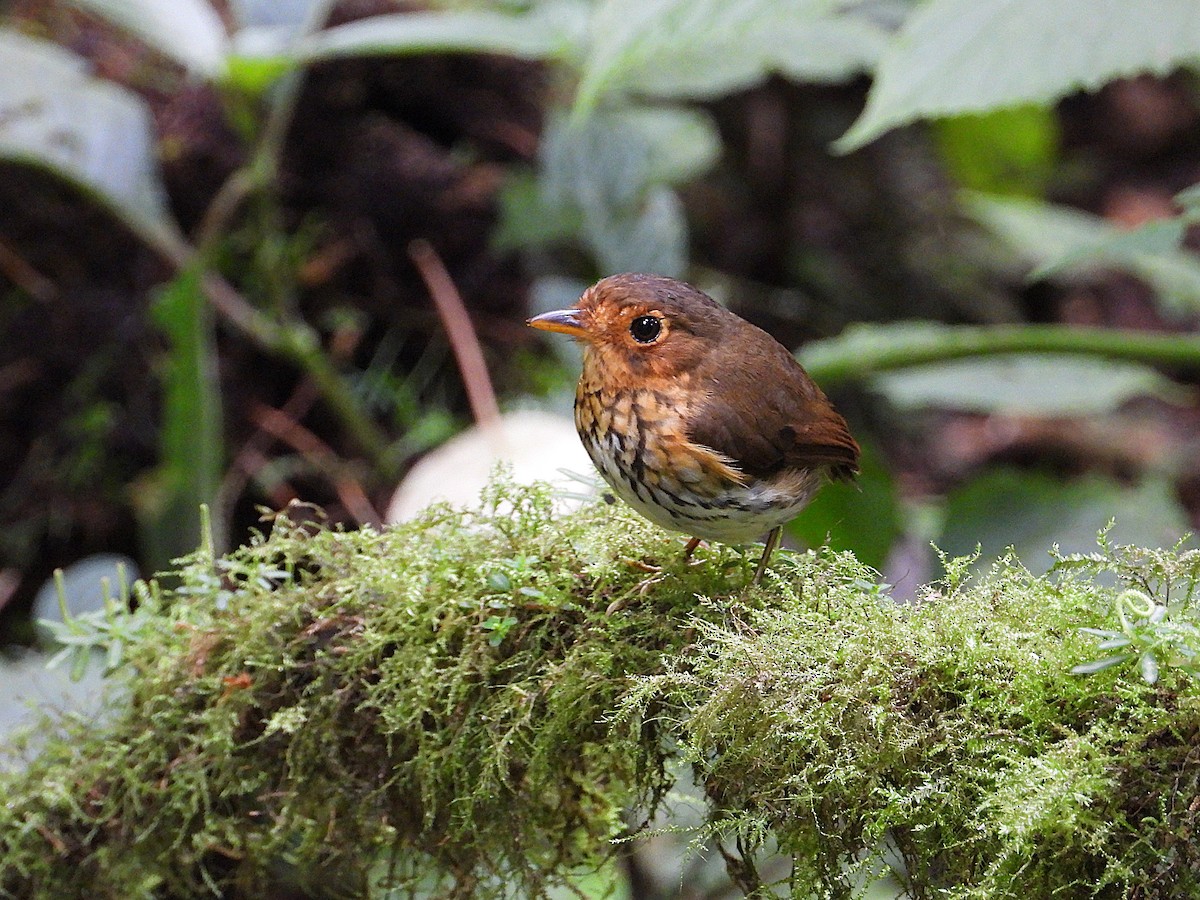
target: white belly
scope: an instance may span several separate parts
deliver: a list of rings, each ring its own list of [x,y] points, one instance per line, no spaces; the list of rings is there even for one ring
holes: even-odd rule
[[[704,496],[678,483],[669,491],[633,477],[632,471],[619,464],[617,454],[602,452],[585,441],[585,446],[596,467],[617,496],[650,521],[664,528],[711,540],[734,544],[752,541],[796,517],[810,501],[823,479],[816,472],[792,473],[780,483],[758,481],[726,490],[714,496]]]

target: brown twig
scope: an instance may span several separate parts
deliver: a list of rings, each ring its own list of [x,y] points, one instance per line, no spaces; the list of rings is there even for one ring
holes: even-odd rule
[[[12,599],[20,585],[21,579],[20,575],[16,569],[7,568],[5,569],[0,569],[0,609],[3,609]]]
[[[57,289],[53,281],[43,275],[16,250],[4,241],[0,240],[0,272],[7,276],[12,282],[38,301],[45,303],[54,299],[57,295]]]
[[[499,409],[479,340],[462,299],[440,257],[428,241],[419,238],[408,245],[408,252],[430,293],[452,346],[476,424],[482,426],[495,425],[499,420]]]
[[[346,476],[338,457],[329,446],[309,430],[281,410],[262,404],[255,404],[250,413],[251,420],[262,430],[303,455],[328,477],[347,512],[360,524],[382,525],[382,518],[372,505],[361,485],[355,480]]]
[[[0,367],[0,395],[4,394],[22,387],[36,379],[41,369],[31,359],[24,358]]]
[[[240,447],[219,487],[214,504],[215,511],[222,521],[230,521],[234,504],[255,472],[267,464],[267,449],[275,437],[260,428],[253,433]],[[305,416],[319,397],[315,384],[310,379],[304,378],[279,411],[297,422]],[[273,497],[272,502],[278,506],[285,505],[290,498],[285,498],[280,505],[278,497]]]

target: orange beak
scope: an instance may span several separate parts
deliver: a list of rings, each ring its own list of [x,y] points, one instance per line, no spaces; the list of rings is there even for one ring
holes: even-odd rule
[[[541,330],[564,333],[577,338],[587,338],[589,333],[582,323],[580,310],[575,307],[547,312],[534,317],[527,320],[527,325]]]

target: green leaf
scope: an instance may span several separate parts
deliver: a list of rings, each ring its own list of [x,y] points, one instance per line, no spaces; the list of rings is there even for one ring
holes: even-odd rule
[[[601,270],[614,272],[625,271],[653,272],[678,277],[682,276],[687,264],[687,222],[682,202],[673,190],[665,186],[655,186],[648,191],[640,204],[626,211],[616,210],[614,215],[585,216],[584,230]]]
[[[290,47],[296,39],[323,23],[335,0],[229,0],[229,6],[236,20],[235,41],[248,39],[255,44],[267,42],[280,49]]]
[[[936,544],[951,557],[969,554],[982,546],[982,558],[998,556],[1012,545],[1025,565],[1036,573],[1049,570],[1052,562],[1045,549],[1057,542],[1063,554],[1090,552],[1095,546],[1095,536],[1113,517],[1117,521],[1109,536],[1114,542],[1151,546],[1171,546],[1188,530],[1186,518],[1168,481],[1152,479],[1133,489],[1106,478],[1093,475],[1066,481],[1038,471],[1001,468],[990,470],[948,495],[944,510],[944,530]]]
[[[89,77],[83,60],[51,43],[29,38],[12,31],[0,30],[0,158],[48,170],[92,197],[153,246],[177,253],[183,241],[169,212],[157,165],[151,118],[146,104],[135,94],[118,85]]]
[[[237,90],[249,96],[261,96],[283,76],[294,69],[294,62],[285,55],[272,56],[244,55],[233,54],[228,59],[226,82]]]
[[[1159,675],[1159,665],[1156,657],[1154,653],[1150,651],[1144,651],[1140,657],[1139,666],[1142,677],[1149,684],[1154,684],[1158,681]]]
[[[891,34],[866,15],[859,15],[854,4],[838,3],[825,14],[811,17],[796,16],[780,21],[766,21],[758,28],[762,41],[759,46],[765,51],[767,69],[797,82],[840,83],[873,69],[887,45]]]
[[[540,4],[528,13],[517,15],[481,10],[457,12],[400,13],[369,17],[321,31],[301,42],[297,49],[298,58],[307,62],[336,57],[439,52],[489,52],[536,60],[568,56],[577,51],[584,22],[582,8],[574,3]]]
[[[164,393],[161,457],[157,473],[140,483],[135,499],[150,560],[154,569],[165,569],[170,561],[193,548],[200,530],[200,505],[214,503],[221,477],[224,458],[221,405],[214,333],[210,309],[200,286],[201,273],[193,266],[162,288],[154,306],[155,319],[169,340],[170,350],[161,375]],[[216,544],[223,544],[222,536],[216,536]]]
[[[499,194],[500,220],[491,237],[493,248],[499,253],[507,253],[515,250],[541,248],[568,241],[581,233],[582,217],[578,210],[568,204],[547,202],[536,174],[529,170],[518,170],[508,173]]]
[[[862,379],[878,373],[979,356],[1020,353],[1042,353],[1096,356],[1162,365],[1193,368],[1200,364],[1200,340],[1193,335],[1055,325],[954,326],[924,321],[904,321],[887,324],[860,324],[849,327],[836,337],[810,342],[797,354],[800,361],[817,382],[825,386],[853,379]]]
[[[1103,658],[1084,664],[1074,666],[1070,671],[1074,674],[1093,674],[1120,664],[1125,662],[1130,658],[1130,654],[1119,654]]]
[[[751,86],[775,71],[797,80],[841,81],[871,67],[886,42],[885,31],[855,10],[860,4],[834,0],[607,0],[599,5],[591,20],[591,41],[583,67],[575,106],[584,113],[594,110],[603,96],[617,92],[666,97],[712,98]]]
[[[970,215],[1001,238],[1034,267],[1030,277],[1034,280],[1057,276],[1079,276],[1105,267],[1126,270],[1142,279],[1156,291],[1166,312],[1191,316],[1200,310],[1200,256],[1180,247],[1186,223],[1183,217],[1150,222],[1136,229],[1123,230],[1094,215],[1063,207],[1022,199],[966,194],[962,202]]]
[[[1190,224],[1200,221],[1200,182],[1179,192],[1174,199],[1185,211],[1185,216]]]
[[[864,440],[862,444],[861,473],[855,483],[835,482],[823,487],[806,509],[788,527],[789,533],[801,539],[809,546],[819,546],[827,543],[836,550],[851,549],[860,561],[878,570],[882,569],[894,542],[902,530],[899,502],[895,483],[881,456],[873,444]]]
[[[997,412],[1049,416],[1098,414],[1112,411],[1134,397],[1150,395],[1166,399],[1177,399],[1183,391],[1180,387],[1151,368],[1139,364],[1079,356],[1039,354],[1015,354],[1003,356],[952,361],[879,374],[870,379],[872,387],[901,409],[941,408],[984,413]]]
[[[917,120],[1036,103],[1048,103],[1079,90],[1094,90],[1113,79],[1143,73],[1166,74],[1178,66],[1194,64],[1200,55],[1200,7],[1192,0],[963,0],[934,0],[917,6],[881,59],[865,111],[835,146],[844,153],[865,145],[889,129]]]
[[[677,106],[657,105],[653,106],[629,106],[613,111],[611,115],[626,129],[646,145],[647,164],[644,178],[649,182],[679,184],[701,176],[715,164],[722,151],[721,137],[713,118],[704,111]]]
[[[597,260],[598,268],[607,271],[650,271],[680,276],[686,266],[687,228],[682,205],[672,189],[658,181],[668,169],[655,162],[654,133],[647,129],[648,115],[605,111],[579,121],[561,118],[551,121],[542,143],[541,199],[552,222],[579,222],[579,235]]]
[[[194,73],[213,79],[223,75],[229,43],[223,24],[212,5],[205,0],[67,0],[72,4],[102,17],[137,36],[150,46],[182,64]]]
[[[1040,197],[1052,173],[1058,155],[1059,131],[1057,119],[1053,111],[1040,106],[1024,106],[1019,108],[996,110],[985,114],[956,116],[939,121],[934,130],[941,156],[957,183],[963,188],[996,194]]]
[[[236,23],[227,57],[226,83],[249,96],[261,96],[283,76],[297,67],[295,52],[297,43],[323,25],[335,0],[230,0],[229,6]]]

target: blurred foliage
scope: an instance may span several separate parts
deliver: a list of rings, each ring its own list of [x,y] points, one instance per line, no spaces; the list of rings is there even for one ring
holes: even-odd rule
[[[169,560],[181,551],[175,536],[196,532],[196,509],[216,496],[223,468],[221,400],[215,368],[217,359],[210,310],[200,290],[200,272],[188,268],[162,289],[154,309],[157,322],[173,346],[166,359],[166,371],[160,376],[164,386],[161,459],[157,473],[143,479],[137,494],[149,559],[157,561]],[[224,547],[224,523],[220,523],[223,533],[217,544]]]
[[[1152,0],[1132,6],[1117,0],[1074,0],[1046,5],[1038,0],[933,0],[916,4],[875,69],[875,81],[864,113],[839,143],[843,151],[859,147],[895,126],[918,120],[1003,109],[1034,103],[1044,105],[1079,90],[1095,90],[1111,80],[1147,72],[1165,75],[1177,67],[1194,65],[1199,35],[1195,30],[1191,0]]]
[[[1147,478],[1143,485],[1130,487],[1097,474],[1069,480],[1043,472],[996,466],[949,492],[943,514],[945,523],[936,543],[951,555],[967,555],[978,551],[990,558],[1012,547],[1035,573],[1050,569],[1052,559],[1036,555],[1055,543],[1066,552],[1084,552],[1094,541],[1094,535],[1115,517],[1114,541],[1136,542],[1149,546],[1173,546],[1187,531],[1187,524],[1169,485],[1161,479]]]
[[[1096,216],[1050,204],[1023,199],[968,195],[963,199],[966,211],[1012,246],[1021,258],[1035,265],[1029,278],[1073,277],[1102,268],[1126,269],[1152,285],[1163,311],[1186,322],[1200,314],[1200,261],[1194,252],[1181,247],[1188,225],[1200,220],[1200,213],[1192,206],[1173,219],[1154,220],[1134,229],[1121,229]]]
[[[941,409],[981,413],[1001,412],[1016,415],[1053,416],[1080,416],[1110,414],[1135,397],[1154,397],[1164,401],[1195,401],[1195,394],[1146,366],[1088,356],[1045,355],[1012,353],[991,357],[977,357],[883,372],[871,379],[869,384],[899,410]]]
[[[936,121],[933,133],[948,171],[958,185],[969,190],[998,195],[1042,197],[1051,181],[1060,151],[1060,130],[1053,110],[1038,105],[1014,108],[1003,108],[977,115],[960,115]]]

